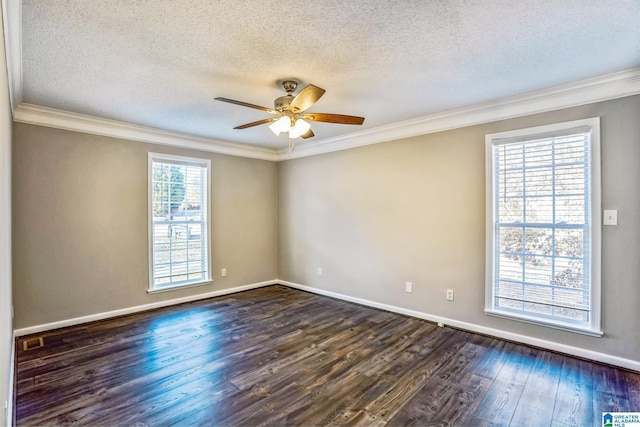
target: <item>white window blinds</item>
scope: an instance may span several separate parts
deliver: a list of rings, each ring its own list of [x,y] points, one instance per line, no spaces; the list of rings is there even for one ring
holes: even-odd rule
[[[149,167],[150,231],[151,253],[150,257],[151,275],[150,291],[205,282],[210,280],[209,267],[209,248],[208,227],[209,197],[208,193],[209,161],[194,159],[150,153],[150,162]]]
[[[592,328],[592,265],[591,133],[590,128],[578,128],[537,136],[493,141],[491,150],[493,199],[492,294],[489,309],[516,317],[539,319],[546,323],[561,325],[574,325],[579,328]]]

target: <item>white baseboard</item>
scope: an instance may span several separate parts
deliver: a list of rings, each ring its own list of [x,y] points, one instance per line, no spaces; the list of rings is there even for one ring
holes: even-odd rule
[[[636,371],[640,371],[640,361],[633,360],[572,346],[519,334],[460,321],[448,318],[368,300],[286,281],[281,280],[277,283],[293,288],[363,305],[422,319],[451,326],[457,328],[516,342],[522,343],[595,361],[617,366]]]
[[[274,279],[267,281],[199,294],[141,305],[105,312],[58,321],[14,330],[15,337],[23,336],[64,327],[73,326],[84,323],[111,318],[115,317],[163,307],[204,299],[230,294],[253,289],[271,285],[278,284],[280,281]]]
[[[460,321],[444,317],[355,297],[287,281],[274,279],[267,281],[168,300],[116,310],[18,329],[14,330],[14,338],[50,330],[124,315],[198,300],[210,298],[277,284],[285,285],[292,288],[384,310],[443,324],[457,328],[559,352],[640,372],[640,361],[633,360],[546,340]],[[11,401],[8,413],[12,412]]]

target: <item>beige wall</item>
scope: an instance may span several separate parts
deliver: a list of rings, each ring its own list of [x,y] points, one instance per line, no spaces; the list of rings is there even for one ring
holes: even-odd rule
[[[11,225],[11,124],[12,120],[8,89],[8,82],[5,51],[4,34],[0,30],[0,410],[3,414],[0,418],[0,426],[7,424],[7,420],[4,415],[4,404],[8,399],[12,390],[13,379],[9,378],[10,366],[14,361],[10,360],[13,330],[11,314]],[[0,22],[2,22],[2,10],[0,6]]]
[[[283,162],[280,166],[279,187],[279,279],[320,289],[483,326],[543,339],[639,361],[640,341],[638,330],[640,299],[640,209],[640,95],[554,112],[464,128]],[[485,270],[485,183],[484,134],[584,118],[601,116],[603,208],[619,210],[619,226],[603,228],[602,323],[605,337],[597,338],[486,316],[484,312]],[[444,301],[447,288],[455,290],[455,302]],[[414,293],[403,292],[406,280],[414,283]],[[323,277],[317,277],[317,267],[323,268]]]
[[[15,327],[20,328],[36,325],[270,280],[277,278],[277,163],[162,146],[16,123],[13,129],[13,251]],[[211,220],[213,285],[209,285],[148,295],[147,155],[151,151],[211,159]],[[228,270],[228,277],[219,276],[222,267]]]
[[[277,278],[350,296],[631,359],[638,360],[640,345],[636,329],[640,299],[640,196],[636,188],[640,188],[640,95],[549,113],[464,128],[278,163],[213,154],[14,123],[13,136],[13,257],[15,328],[21,328]],[[485,229],[484,134],[583,118],[601,116],[602,140],[603,208],[619,209],[619,227],[603,227],[603,338],[595,338],[492,317],[484,316]],[[147,151],[206,157],[212,160],[212,220],[214,285],[158,294],[147,295]],[[447,304],[443,292],[449,288],[456,290],[456,301]],[[404,293],[404,282],[414,282],[414,294]],[[230,270],[227,279],[218,274],[223,266]],[[325,271],[321,278],[316,273],[318,266]]]

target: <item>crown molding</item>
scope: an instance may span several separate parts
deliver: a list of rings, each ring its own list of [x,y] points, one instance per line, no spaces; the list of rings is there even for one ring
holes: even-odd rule
[[[93,134],[245,157],[274,161],[283,161],[337,151],[480,124],[551,111],[640,94],[640,67],[551,88],[453,110],[334,137],[297,145],[291,153],[285,148],[278,150],[200,137],[122,122],[45,107],[22,103],[13,110],[14,121]]]
[[[286,149],[278,149],[278,160],[282,161],[352,148],[421,135],[545,112],[640,94],[640,67],[551,88],[453,110],[356,132],[340,136],[297,145],[291,153]]]
[[[45,107],[23,103],[13,110],[14,121],[24,123],[117,138],[198,150],[203,151],[265,160],[276,161],[277,155],[275,150],[200,137],[122,122]]]
[[[297,145],[291,153],[286,149],[277,150],[200,137],[60,110],[23,103],[13,109],[14,121],[99,135],[245,157],[274,161],[282,161],[310,156],[464,127],[566,108],[640,94],[640,67],[620,72],[552,88],[458,109],[339,136]]]
[[[278,150],[195,136],[43,107],[23,103],[22,40],[22,0],[2,0],[10,100],[15,121],[94,134],[128,139],[145,142],[273,161],[283,161],[421,135],[566,108],[640,94],[640,68],[636,68],[507,98],[461,108],[334,137],[298,144],[290,154],[286,147]]]
[[[23,84],[22,61],[22,0],[2,0],[2,9],[4,32],[5,48],[9,86],[9,99],[12,111],[23,101]]]

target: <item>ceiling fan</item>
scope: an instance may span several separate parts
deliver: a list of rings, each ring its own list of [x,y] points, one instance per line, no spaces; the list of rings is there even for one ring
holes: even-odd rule
[[[342,124],[361,125],[364,121],[363,117],[336,114],[320,113],[309,113],[305,111],[315,104],[324,94],[325,90],[311,84],[307,85],[295,97],[293,93],[297,87],[297,82],[286,79],[281,85],[288,94],[275,99],[273,109],[222,97],[216,97],[215,100],[226,102],[238,105],[261,110],[276,115],[272,117],[238,126],[233,129],[244,129],[259,125],[270,123],[269,128],[277,135],[287,131],[290,139],[301,137],[305,139],[315,136],[308,121],[313,121]]]

